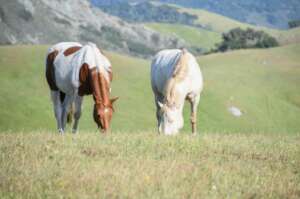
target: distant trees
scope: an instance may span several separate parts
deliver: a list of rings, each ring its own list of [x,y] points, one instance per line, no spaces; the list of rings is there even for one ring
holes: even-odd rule
[[[222,37],[223,41],[219,44],[217,45],[217,49],[213,51],[217,51],[224,52],[226,51],[236,49],[257,48],[266,48],[275,47],[279,45],[276,39],[268,34],[262,31],[257,31],[253,29],[249,28],[245,30],[244,30],[240,28],[236,28],[231,30],[227,33],[223,33]]]
[[[289,28],[293,28],[300,27],[300,20],[295,20],[291,21],[288,23],[289,27]]]

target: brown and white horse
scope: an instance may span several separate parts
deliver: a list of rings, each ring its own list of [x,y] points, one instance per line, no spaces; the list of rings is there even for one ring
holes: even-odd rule
[[[53,46],[48,50],[46,62],[46,78],[51,91],[51,96],[53,103],[55,115],[57,122],[57,128],[60,133],[64,133],[68,114],[70,114],[72,106],[74,102],[74,122],[72,130],[76,134],[78,127],[78,122],[81,115],[81,106],[84,95],[93,95],[94,103],[94,111],[93,113],[94,119],[100,129],[101,128],[105,133],[109,128],[114,110],[113,105],[117,98],[110,99],[110,84],[112,80],[112,73],[111,64],[109,61],[97,47],[95,44],[90,43],[83,46],[81,44],[73,42],[62,42]]]

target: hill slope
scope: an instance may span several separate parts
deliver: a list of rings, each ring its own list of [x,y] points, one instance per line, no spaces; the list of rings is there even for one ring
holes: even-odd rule
[[[182,0],[159,0],[162,2],[174,3],[185,6],[193,8],[199,8],[214,12],[237,20],[248,23],[257,25],[270,27],[275,28],[286,28],[289,20],[300,18],[300,13],[299,15],[300,7],[300,2],[296,0],[288,0],[284,1],[276,0],[264,0],[266,1],[254,0],[243,1],[237,0],[225,0],[221,1],[215,0],[192,0],[188,1]]]
[[[235,28],[240,28],[244,29],[251,28],[257,30],[261,30],[266,32],[277,39],[281,45],[285,45],[297,43],[300,43],[300,28],[298,28],[287,30],[281,30],[252,25],[245,23],[240,22],[230,18],[201,9],[197,9],[185,8],[179,6],[173,5],[168,5],[177,8],[179,12],[183,13],[187,13],[193,16],[196,16],[196,20],[193,22],[193,26],[189,25],[178,24],[156,23],[146,23],[145,25],[150,28],[159,32],[167,36],[175,36],[179,39],[183,39],[188,44],[192,47],[196,47],[201,48],[205,50],[209,50],[221,41],[222,33],[227,32]]]
[[[196,26],[200,26],[210,31],[220,33],[227,32],[230,30],[238,27],[243,29],[250,28],[258,30],[261,30],[266,32],[274,37],[283,45],[298,43],[300,42],[300,28],[298,28],[287,30],[280,30],[271,28],[267,28],[262,26],[257,26],[245,23],[240,22],[230,18],[217,14],[200,9],[183,8],[183,7],[176,6],[180,12],[185,13],[189,13],[189,14],[197,16],[198,19],[194,22]]]
[[[298,120],[300,116],[300,66],[300,44],[267,50],[245,50],[222,54],[215,54],[198,58],[204,75],[205,87],[200,104],[200,108],[198,121],[201,130],[207,132],[300,132],[300,124]],[[45,128],[55,130],[55,123],[48,88],[44,76],[44,57],[47,46],[1,46],[0,51],[0,91],[1,95],[0,102],[0,130],[13,130]],[[154,130],[156,126],[155,117],[155,111],[149,77],[149,61],[108,53],[113,65],[114,79],[112,86],[113,96],[120,96],[120,100],[118,101],[112,127],[114,131],[149,130]],[[86,97],[84,105],[83,114],[80,124],[80,129],[97,130],[92,118],[92,97]],[[237,118],[230,114],[227,109],[232,106],[238,107],[245,114],[241,117]],[[190,129],[188,112],[190,108],[185,108],[185,131]]]
[[[275,28],[287,28],[289,21],[295,19],[300,19],[300,2],[297,0],[288,0],[284,1],[278,0],[264,0],[266,1],[254,0],[243,1],[237,0],[222,0],[224,1],[215,0],[157,0],[158,2],[165,3],[170,3],[192,8],[197,8],[204,9],[208,11],[216,13],[235,19],[242,22],[253,24],[261,26],[265,26]],[[112,0],[108,2],[123,2],[128,0]],[[142,2],[145,0],[130,0],[128,1],[135,2]],[[106,0],[92,0],[95,1],[102,2]]]
[[[177,40],[169,37],[159,35],[158,33],[139,25],[130,24],[118,18],[103,13],[100,9],[92,7],[88,0],[68,0],[64,1],[54,0],[28,0],[24,1],[14,0],[8,1],[1,1],[0,8],[0,44],[44,44],[55,43],[63,41],[79,41],[84,42],[91,41],[96,43],[103,48],[128,54],[147,56],[164,47],[175,47],[179,44]]]
[[[193,48],[200,48],[204,50],[202,51],[207,51],[215,47],[215,43],[216,44],[221,42],[221,34],[216,32],[210,31],[206,29],[198,28],[195,27],[178,24],[153,23],[147,23],[146,26],[168,36],[172,35],[180,39],[182,39]]]

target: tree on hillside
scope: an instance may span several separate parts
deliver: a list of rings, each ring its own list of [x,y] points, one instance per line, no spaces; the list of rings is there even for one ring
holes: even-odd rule
[[[223,36],[223,40],[219,45],[218,43],[216,52],[217,51],[225,52],[226,51],[236,49],[257,48],[267,48],[274,47],[279,45],[276,39],[273,37],[262,31],[257,31],[253,29],[249,28],[247,30],[243,30],[240,28],[236,28],[231,30],[227,33],[223,33],[222,38]]]
[[[291,21],[287,24],[289,24],[289,28],[293,28],[300,27],[300,20],[295,20]]]

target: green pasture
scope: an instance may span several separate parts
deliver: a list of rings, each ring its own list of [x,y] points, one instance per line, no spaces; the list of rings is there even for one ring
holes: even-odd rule
[[[300,198],[300,173],[299,169],[300,159],[300,135],[248,134],[225,134],[221,133],[211,134],[204,133],[199,136],[183,135],[171,137],[158,135],[152,132],[143,132],[127,133],[123,131],[108,135],[85,133],[75,135],[69,134],[62,136],[46,131],[25,132],[13,133],[8,132],[0,134],[0,180],[0,198],[140,198],[165,198],[169,199],[190,198],[289,198]]]
[[[300,116],[300,65],[300,45],[291,45],[269,50],[244,50],[198,57],[205,81],[198,114],[198,124],[201,132],[235,132],[248,133],[253,132],[292,133],[299,132],[300,126],[299,120]],[[1,46],[0,51],[0,91],[1,95],[0,102],[0,130],[9,130],[14,131],[44,129],[55,131],[55,122],[49,92],[44,73],[44,62],[47,46]],[[109,58],[113,65],[114,79],[112,85],[112,95],[121,97],[116,104],[116,111],[113,118],[112,131],[147,131],[156,129],[155,110],[150,82],[150,61],[107,52]],[[92,119],[92,96],[86,96],[84,101],[82,117],[80,121],[80,129],[96,131],[96,126]],[[243,116],[238,118],[233,116],[228,110],[232,105],[243,111]],[[185,107],[185,125],[184,132],[190,132],[189,117],[189,107]]]

